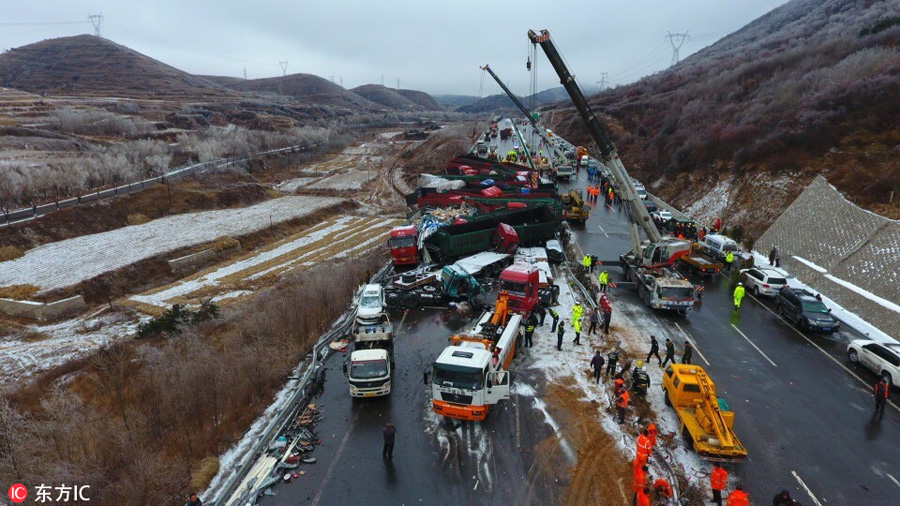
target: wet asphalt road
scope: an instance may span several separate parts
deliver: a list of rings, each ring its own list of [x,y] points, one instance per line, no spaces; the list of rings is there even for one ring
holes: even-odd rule
[[[629,312],[641,312],[679,336],[678,324],[694,341],[710,365],[695,354],[695,362],[705,366],[716,383],[718,395],[725,398],[736,413],[735,431],[749,451],[748,461],[731,467],[758,505],[786,487],[804,504],[815,504],[802,486],[800,479],[822,505],[900,505],[900,452],[896,449],[900,436],[900,413],[889,405],[883,420],[872,419],[874,404],[871,388],[878,378],[871,372],[846,360],[846,343],[863,336],[846,327],[835,335],[801,333],[776,316],[771,299],[746,297],[739,313],[734,313],[730,283],[723,275],[707,279],[693,278],[694,283],[706,286],[701,306],[688,317],[650,311],[629,289],[613,293],[630,301]],[[602,205],[602,198],[585,226],[573,226],[574,234],[583,249],[603,259],[615,258],[630,248],[625,212]],[[571,184],[586,187],[586,176],[583,170],[578,181]]]
[[[273,488],[278,495],[262,498],[258,503],[265,506],[311,504],[331,505],[336,504],[477,504],[494,505],[559,503],[568,480],[554,473],[533,473],[530,468],[536,456],[534,449],[537,443],[554,434],[540,412],[533,408],[530,398],[517,396],[493,409],[484,423],[449,423],[432,413],[430,387],[424,383],[423,373],[447,344],[447,337],[470,323],[470,319],[455,316],[450,310],[422,309],[410,312],[399,326],[403,314],[393,315],[397,329],[395,347],[396,374],[390,397],[352,401],[341,366],[347,355],[338,352],[328,359],[324,392],[315,402],[326,415],[314,428],[324,443],[309,454],[318,458],[316,463],[300,467],[307,473],[290,483],[282,483]],[[390,420],[398,427],[393,461],[382,460],[382,427]],[[533,385],[538,379],[522,373],[514,381]]]

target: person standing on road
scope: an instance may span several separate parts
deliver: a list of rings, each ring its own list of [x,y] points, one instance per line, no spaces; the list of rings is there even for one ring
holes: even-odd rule
[[[603,312],[604,320],[604,334],[609,334],[609,328],[611,320],[612,310],[611,304],[608,297],[603,296],[605,297],[601,297],[601,307]]]
[[[600,293],[606,293],[608,289],[609,279],[609,275],[608,271],[604,270],[599,274]]]
[[[590,272],[591,264],[591,259],[590,255],[586,254],[585,254],[583,258],[582,263],[584,270],[585,274]]]
[[[771,266],[775,266],[775,256],[777,252],[777,247],[773,246],[771,250],[770,251],[768,258],[770,265]]]
[[[547,312],[546,308],[545,308],[543,303],[539,303],[536,307],[535,312],[539,318],[538,326],[543,326]]]
[[[607,356],[607,367],[606,372],[607,376],[613,377],[615,375],[615,371],[616,367],[619,357],[618,351],[614,349]]]
[[[733,264],[734,260],[734,255],[732,251],[728,251],[725,256],[726,269],[730,272],[732,271]]]
[[[662,360],[659,354],[659,344],[655,336],[651,335],[650,337],[651,341],[651,347],[649,352],[645,361],[649,363],[650,357],[655,356],[659,362],[660,368],[662,365]]]
[[[530,317],[525,328],[524,341],[525,339],[525,347],[530,348],[533,346],[533,336],[535,328],[535,324]]]
[[[735,305],[735,311],[739,311],[743,297],[744,298],[745,293],[745,289],[742,283],[739,282],[736,287],[733,293],[734,307]]]
[[[649,431],[645,428],[637,438],[636,445],[636,459],[640,461],[642,466],[646,465],[652,451],[652,445],[649,436]]]
[[[600,350],[596,350],[594,355],[590,363],[594,373],[595,382],[599,384],[602,371],[605,361],[602,355]]]
[[[665,345],[666,352],[665,356],[665,360],[660,364],[660,368],[664,367],[671,361],[672,364],[676,363],[675,356],[675,350],[674,343],[667,337]]]
[[[576,345],[580,345],[581,319],[573,319],[572,325],[575,333],[575,338],[572,342]]]
[[[775,249],[774,262],[774,267],[780,267],[780,251],[777,250],[777,248]]]
[[[749,506],[750,504],[749,495],[742,490],[742,486],[738,485],[735,490],[730,493],[726,502],[726,506]]]
[[[597,325],[599,322],[599,315],[600,311],[599,308],[591,310],[589,319],[590,325],[588,331],[589,334],[595,334],[596,332]]]
[[[383,433],[384,443],[382,455],[384,459],[392,460],[393,449],[395,441],[396,429],[392,422],[388,422],[383,429]]]
[[[649,468],[645,465],[635,469],[633,475],[633,482],[632,487],[634,494],[633,504],[636,505],[638,504],[639,495],[641,495],[645,489],[647,484],[647,475]]]
[[[691,364],[693,349],[689,341],[685,341],[684,344],[685,349],[681,361],[682,364]]]
[[[571,319],[573,323],[581,318],[584,312],[584,309],[580,302],[576,302],[572,309],[572,317]]]
[[[714,463],[712,471],[710,475],[710,483],[712,491],[713,501],[718,506],[722,506],[722,492],[725,488],[727,484],[728,472],[721,467],[719,463]]]
[[[882,377],[880,381],[874,386],[875,408],[875,414],[879,415],[879,419],[883,419],[885,407],[888,401],[890,393],[890,386],[886,377]]]
[[[557,351],[561,351],[562,342],[563,342],[565,319],[559,322],[557,330]],[[555,319],[554,322],[555,324]]]
[[[651,448],[655,447],[657,441],[658,433],[658,429],[654,423],[650,423],[647,427],[648,436],[650,440]]]

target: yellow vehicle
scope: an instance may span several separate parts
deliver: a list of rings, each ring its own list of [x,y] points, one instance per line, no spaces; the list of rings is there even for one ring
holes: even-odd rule
[[[674,407],[681,421],[682,427],[682,434],[686,441],[703,459],[713,461],[738,462],[743,461],[747,456],[747,451],[733,430],[734,412],[730,410],[724,400],[716,396],[714,383],[701,366],[687,364],[670,364],[663,375],[662,385],[666,404]]]
[[[573,189],[560,197],[563,207],[563,212],[565,219],[581,223],[585,223],[589,219],[590,210],[589,206],[586,206],[583,199],[582,190],[578,189]]]

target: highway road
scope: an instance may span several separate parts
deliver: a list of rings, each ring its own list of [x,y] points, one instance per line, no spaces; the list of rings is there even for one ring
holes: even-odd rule
[[[458,316],[453,310],[421,309],[410,312],[405,319],[401,313],[393,316],[397,326],[395,348],[396,373],[390,397],[353,401],[349,395],[347,381],[342,372],[342,364],[347,356],[339,353],[328,359],[324,394],[314,402],[324,410],[325,417],[315,428],[324,444],[311,453],[319,460],[302,468],[307,473],[290,483],[275,486],[276,496],[264,497],[258,503],[265,506],[354,504],[486,504],[507,506],[513,504],[559,504],[569,481],[568,475],[560,470],[573,462],[540,462],[549,472],[534,472],[532,466],[537,456],[535,449],[541,441],[554,438],[554,431],[541,411],[532,407],[531,398],[516,396],[492,409],[485,423],[449,423],[434,414],[431,407],[430,384],[425,385],[423,373],[448,343],[447,338],[470,323],[470,318]],[[382,460],[382,427],[390,420],[398,428],[393,461]],[[533,385],[541,383],[540,372],[517,366],[517,382]],[[521,356],[516,359],[519,364],[527,364],[528,358]]]
[[[835,335],[803,334],[774,314],[772,301],[748,297],[737,314],[733,310],[731,282],[722,275],[708,280],[692,279],[706,286],[701,305],[688,318],[650,311],[629,289],[616,290],[612,296],[629,300],[628,310],[636,319],[649,318],[670,330],[676,344],[684,341],[682,331],[690,336],[710,365],[694,359],[709,370],[719,392],[736,412],[735,430],[749,451],[748,461],[731,467],[755,500],[766,500],[785,487],[804,504],[896,504],[900,493],[900,455],[895,446],[900,428],[900,413],[893,403],[881,421],[872,418],[874,404],[871,388],[877,380],[875,375],[846,361],[846,343],[863,336],[846,327]],[[630,247],[625,211],[604,206],[601,198],[584,227],[573,226],[574,235],[584,251],[605,258],[615,258]],[[586,187],[586,176],[583,170],[578,181],[561,185],[561,190],[573,186]]]

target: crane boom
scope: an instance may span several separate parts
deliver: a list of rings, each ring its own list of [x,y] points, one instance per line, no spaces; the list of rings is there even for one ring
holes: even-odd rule
[[[487,71],[491,76],[531,123],[534,129],[542,139],[547,146],[551,149],[556,156],[558,160],[565,161],[565,156],[559,149],[546,135],[545,130],[539,127],[536,120],[533,115],[522,103],[515,94],[513,94],[486,63],[481,69]]]
[[[540,45],[560,78],[560,82],[566,90],[588,129],[602,156],[602,161],[611,172],[620,184],[619,195],[629,206],[631,212],[633,224],[641,226],[652,243],[660,242],[662,237],[642,202],[637,198],[633,183],[618,155],[615,146],[606,134],[575,80],[575,76],[570,73],[557,49],[553,43],[547,30],[541,30],[540,35],[529,29],[528,36],[532,43]],[[640,255],[640,245],[637,241],[637,234],[633,233],[634,248],[636,254]]]

